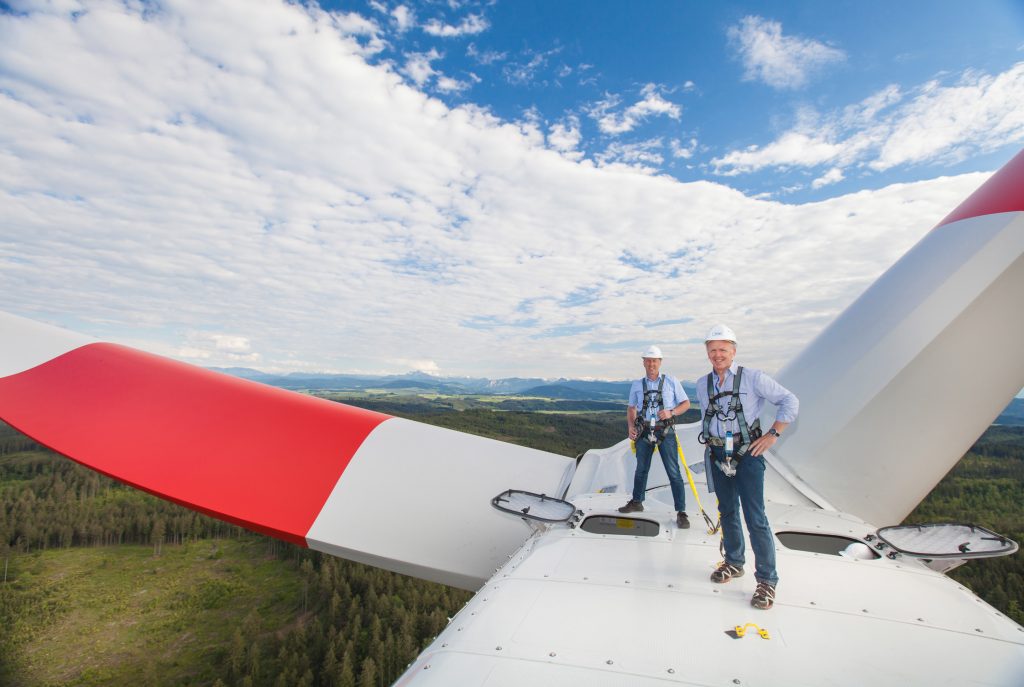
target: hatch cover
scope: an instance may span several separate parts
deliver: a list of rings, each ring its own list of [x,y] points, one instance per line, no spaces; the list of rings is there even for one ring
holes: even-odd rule
[[[904,555],[927,559],[946,558],[964,559],[994,557],[1012,554],[1018,550],[1018,544],[1014,541],[980,526],[967,524],[925,524],[886,527],[878,530],[877,537],[883,542]]]
[[[576,511],[575,505],[565,500],[525,491],[509,489],[491,499],[492,506],[499,510],[522,517],[543,522],[564,522],[569,520]]]

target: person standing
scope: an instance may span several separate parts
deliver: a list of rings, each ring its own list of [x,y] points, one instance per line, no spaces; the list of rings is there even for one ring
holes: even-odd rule
[[[697,381],[697,397],[703,412],[702,443],[706,444],[705,455],[709,489],[718,496],[725,559],[711,575],[711,581],[720,584],[744,574],[744,538],[739,513],[741,505],[754,553],[757,586],[750,604],[765,611],[774,605],[778,577],[773,534],[765,512],[764,483],[765,464],[763,453],[774,445],[787,426],[796,419],[799,408],[798,398],[761,370],[736,366],[737,337],[729,327],[720,324],[711,328],[704,340],[712,371]],[[779,407],[772,427],[766,433],[761,433],[759,417],[765,400]],[[726,460],[729,452],[736,460]]]
[[[673,425],[675,416],[684,414],[690,404],[681,384],[672,376],[659,374],[663,358],[661,350],[656,346],[650,346],[642,355],[645,376],[631,385],[627,415],[629,438],[635,442],[636,464],[632,497],[629,502],[617,510],[622,513],[643,511],[649,471],[655,447],[659,448],[661,459],[670,483],[679,528],[689,528],[689,521],[685,509],[685,485],[680,472],[678,447]]]

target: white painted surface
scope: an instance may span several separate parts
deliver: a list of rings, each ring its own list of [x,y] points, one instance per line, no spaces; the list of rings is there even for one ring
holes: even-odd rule
[[[945,474],[1024,385],[1024,357],[1018,354],[1024,337],[1024,213],[1005,213],[968,219],[934,229],[829,326],[777,376],[779,381],[801,399],[801,414],[774,449],[775,457],[838,509],[883,524],[899,523]]]
[[[86,344],[95,343],[96,339],[0,311],[0,377],[9,376],[30,369]]]
[[[510,488],[553,495],[574,461],[566,457],[393,417],[380,425],[367,437],[347,468],[306,537],[311,548],[415,576],[475,591],[533,531],[520,519],[501,513],[490,504],[491,498]]]
[[[717,539],[696,528],[676,530],[670,506],[636,515],[660,520],[662,531],[656,538],[595,534],[561,525],[531,539],[477,594],[396,685],[655,685],[847,685],[968,684],[1018,686],[1024,683],[1024,631],[954,582],[913,560],[882,558],[870,561],[792,550],[778,545],[779,595],[775,608],[765,613],[749,606],[754,587],[751,559],[746,576],[718,586],[707,579],[719,559]],[[796,530],[859,537],[873,529],[853,517],[812,508],[772,503],[768,512],[776,530]],[[619,495],[576,496],[586,514],[614,514]],[[750,621],[769,630],[770,640],[761,639],[753,629],[742,639],[729,638],[724,631]]]

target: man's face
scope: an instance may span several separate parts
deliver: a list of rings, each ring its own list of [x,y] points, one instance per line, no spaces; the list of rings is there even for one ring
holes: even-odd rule
[[[706,343],[708,357],[716,372],[721,372],[731,367],[736,354],[736,346],[732,342],[720,340],[714,340]]]
[[[659,358],[643,358],[643,364],[648,378],[653,379],[658,377],[660,373],[660,367],[663,360]]]

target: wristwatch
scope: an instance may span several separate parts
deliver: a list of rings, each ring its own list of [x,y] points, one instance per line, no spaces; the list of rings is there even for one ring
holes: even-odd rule
[[[770,428],[767,433],[769,435],[775,436],[776,438],[780,437],[780,433],[774,428]]]

